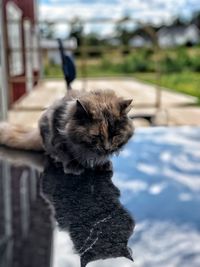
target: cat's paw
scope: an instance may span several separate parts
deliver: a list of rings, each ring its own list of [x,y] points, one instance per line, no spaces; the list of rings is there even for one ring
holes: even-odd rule
[[[96,166],[96,170],[98,171],[102,171],[111,172],[113,171],[113,166],[111,161],[106,161],[104,164]]]

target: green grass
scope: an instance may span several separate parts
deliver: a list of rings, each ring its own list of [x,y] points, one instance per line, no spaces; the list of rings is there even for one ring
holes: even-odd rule
[[[160,86],[168,88],[174,91],[182,92],[183,93],[194,96],[198,97],[200,103],[200,73],[196,72],[180,72],[176,73],[162,74],[160,81],[157,80],[156,77],[155,73],[136,73],[132,76],[143,81],[147,82],[160,85]]]
[[[120,71],[110,68],[103,68],[98,64],[96,65],[88,65],[86,72],[86,77],[119,77],[123,76],[136,78],[149,83],[156,84],[162,87],[165,87],[171,90],[181,92],[190,95],[198,97],[200,104],[200,73],[198,72],[187,71],[183,72],[167,73],[162,74],[161,78],[159,81],[156,76],[156,73],[142,72],[129,73]],[[63,78],[62,70],[61,70],[60,66],[53,65],[55,66],[49,66],[45,68],[45,78]],[[83,77],[79,67],[78,69],[78,77]]]
[[[143,49],[137,52],[126,56],[122,56],[115,54],[104,55],[103,57],[97,58],[87,58],[86,65],[86,69],[82,73],[82,62],[80,58],[76,59],[76,64],[78,72],[76,76],[81,77],[119,77],[123,76],[130,77],[134,77],[143,81],[159,85],[159,86],[168,88],[175,91],[198,97],[200,104],[200,63],[199,59],[200,53],[200,46],[195,49],[180,48],[172,50],[162,51],[156,54],[151,51]],[[44,73],[45,78],[63,78],[61,66],[53,64],[49,62],[49,65],[45,64]],[[160,81],[156,77],[156,68],[155,61],[159,60],[159,65],[162,75]]]
[[[198,101],[200,104],[200,72],[185,71],[185,72],[166,73],[162,74],[160,79],[158,81],[156,73],[142,72],[130,73],[122,72],[118,72],[114,70],[110,69],[104,69],[97,67],[92,66],[94,67],[88,67],[87,72],[87,76],[90,77],[121,77],[121,76],[137,78],[138,79],[149,83],[156,84],[162,87],[165,87],[173,91],[175,91],[187,94],[193,96],[197,97],[199,99]]]
[[[63,74],[62,69],[60,65],[52,64],[48,64],[50,65],[45,65],[44,68],[44,78],[63,78]]]

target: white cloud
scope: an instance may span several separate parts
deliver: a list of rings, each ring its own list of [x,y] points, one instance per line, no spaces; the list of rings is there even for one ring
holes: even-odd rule
[[[78,4],[75,2],[72,4],[62,4],[64,5],[56,4],[41,4],[40,7],[40,18],[43,19],[47,19],[51,20],[58,19],[64,19],[69,20],[75,17],[77,17],[81,19],[87,19],[104,17],[119,18],[123,15],[121,6],[114,6],[111,4],[103,4],[99,3],[94,5],[86,4]]]
[[[159,184],[154,184],[150,186],[149,191],[150,194],[154,195],[158,195],[159,194],[165,189],[166,185],[165,183],[157,183]]]
[[[162,267],[167,267],[171,266],[176,267],[180,266],[184,267],[189,266],[195,267],[200,266],[200,236],[199,231],[192,227],[188,225],[178,225],[173,222],[161,221],[156,221],[152,223],[148,221],[144,221],[140,224],[136,225],[135,234],[132,239],[134,240],[135,235],[139,234],[138,237],[131,247],[134,253],[133,254],[136,266],[139,267],[147,266]]]
[[[114,182],[117,187],[118,187],[123,191],[130,191],[134,194],[137,194],[143,191],[147,191],[148,187],[148,185],[145,181],[137,180],[129,181],[128,179],[127,181],[123,180],[117,179],[117,176],[114,177]]]
[[[131,150],[126,148],[126,149],[123,150],[120,155],[122,155],[120,156],[124,158],[128,158],[132,155],[132,151]]]
[[[145,0],[119,0],[97,1],[82,1],[78,0],[74,1],[70,0],[66,1],[62,0],[50,0],[47,2],[41,2],[39,9],[40,13],[40,20],[46,19],[53,20],[60,19],[64,19],[69,20],[76,17],[87,20],[93,18],[106,18],[119,19],[125,15],[129,15],[131,17],[144,23],[152,23],[158,25],[163,23],[168,25],[178,14],[182,14],[188,17],[194,10],[200,10],[200,1],[198,0],[152,0],[153,1]],[[99,32],[102,35],[106,34],[107,36],[113,32],[113,26],[105,24],[98,28],[94,25],[88,24],[86,27],[86,32],[95,31]]]
[[[193,198],[194,197],[190,194],[186,193],[181,193],[179,196],[179,200],[182,201],[186,202],[187,201],[191,201]]]
[[[149,164],[140,163],[137,165],[137,169],[142,172],[150,175],[153,175],[158,173],[158,168],[155,166],[153,166]]]

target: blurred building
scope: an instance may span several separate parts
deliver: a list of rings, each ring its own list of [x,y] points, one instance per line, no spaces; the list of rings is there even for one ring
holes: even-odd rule
[[[198,28],[195,24],[192,24],[188,25],[180,25],[178,26],[174,25],[167,27],[162,27],[158,32],[158,37],[159,45],[164,48],[177,46],[184,45],[195,45],[199,43],[200,41],[200,32]]]
[[[145,36],[138,35],[134,36],[134,37],[130,39],[129,45],[132,47],[140,48],[145,47],[152,47],[153,45],[151,38],[149,36]]]
[[[38,52],[39,44],[39,34],[37,26],[37,9],[36,0],[1,0],[3,21],[2,19],[1,32],[2,32],[1,36],[3,44],[4,49],[5,59],[4,66],[1,68],[6,68],[8,84],[7,85],[8,97],[7,97],[9,104],[11,104],[21,97],[24,94],[32,90],[38,81],[39,77],[40,68],[39,59],[39,50]]]
[[[61,57],[58,48],[58,43],[56,39],[41,38],[40,41],[40,47],[42,51],[43,59],[45,64],[50,64],[48,63],[61,65]],[[77,49],[77,41],[76,39],[72,37],[62,42],[63,44],[64,49],[70,53]]]

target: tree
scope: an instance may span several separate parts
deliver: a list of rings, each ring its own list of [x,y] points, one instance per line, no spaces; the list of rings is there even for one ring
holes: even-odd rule
[[[55,28],[55,24],[51,22],[43,24],[42,23],[40,30],[41,36],[48,39],[52,39],[55,38],[55,32],[56,32]]]
[[[71,28],[70,30],[69,37],[73,37],[76,38],[78,47],[80,47],[82,45],[83,33],[83,26],[82,22],[78,19],[75,19],[71,24]]]
[[[130,52],[128,47],[131,39],[132,37],[132,31],[128,30],[126,26],[120,23],[121,24],[117,24],[115,31],[116,31],[117,39],[119,39],[121,45],[122,45],[126,48],[124,48],[122,53],[124,54],[128,54]]]
[[[200,11],[194,14],[191,22],[195,24],[198,28],[199,30],[200,28]]]

